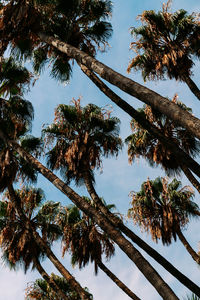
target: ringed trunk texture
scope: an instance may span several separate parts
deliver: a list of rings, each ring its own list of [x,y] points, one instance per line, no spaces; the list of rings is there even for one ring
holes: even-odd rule
[[[155,250],[151,247],[143,240],[132,231],[126,226],[123,223],[120,218],[117,217],[109,211],[99,198],[94,187],[92,183],[89,179],[89,176],[85,176],[85,184],[88,191],[92,199],[99,209],[113,225],[117,227],[128,237],[136,244],[142,249],[157,262],[161,265],[171,274],[189,289],[198,295],[200,291],[199,287],[177,269],[167,260]]]
[[[76,292],[80,295],[81,299],[86,300],[91,300],[90,296],[89,295],[80,285],[75,279],[68,271],[60,262],[51,250],[40,236],[35,230],[28,220],[27,219],[21,208],[21,207],[16,198],[16,194],[14,190],[12,185],[11,184],[8,186],[8,190],[13,203],[20,217],[24,222],[24,224],[28,226],[28,228],[32,233],[38,245],[41,249],[44,249],[45,253],[49,259],[63,276],[69,283]]]
[[[196,84],[195,83],[189,76],[185,76],[184,78],[184,82],[188,85],[189,88],[192,92],[197,98],[199,101],[200,99],[200,91]]]
[[[182,166],[182,169],[185,175],[192,184],[197,190],[200,194],[200,184],[197,179],[196,179],[188,168],[184,166]]]
[[[43,268],[38,259],[34,259],[34,264],[36,268],[42,277],[48,284],[53,290],[55,293],[55,294],[57,293],[61,298],[61,299],[65,300],[69,300],[69,299],[64,293],[57,285],[54,280],[53,281]]]
[[[163,299],[170,300],[177,300],[178,298],[157,272],[141,254],[129,241],[125,239],[123,235],[110,223],[107,220],[103,215],[96,213],[96,209],[90,206],[88,202],[83,200],[80,196],[49,170],[45,167],[32,156],[24,151],[25,150],[16,143],[17,142],[7,140],[7,143],[17,151],[24,159],[30,163],[43,175],[55,186],[62,192],[80,209],[86,214],[95,220],[96,222],[110,237],[135,264],[147,279],[154,287]],[[59,264],[49,251],[48,257],[52,259],[51,260],[58,268]],[[61,264],[60,269],[61,274],[66,278],[63,274],[63,267]],[[38,237],[38,243],[40,240]]]
[[[138,111],[136,110],[130,105],[125,101],[122,99],[115,93],[95,75],[93,72],[83,65],[80,65],[80,66],[82,70],[100,90],[116,104],[132,117],[134,119],[146,130],[150,133],[162,143],[164,144],[166,148],[172,151],[172,152],[176,157],[179,162],[180,160],[180,164],[184,163],[184,165],[191,169],[196,175],[200,177],[200,165],[185,152],[181,149],[180,149],[178,145],[168,138],[163,135],[160,131],[160,130],[150,123],[147,119],[140,115]]]
[[[198,263],[196,264],[200,264],[200,257],[194,250],[190,245],[182,233],[180,229],[177,232],[177,234],[180,240],[186,249],[193,259],[194,260]]]
[[[104,265],[101,261],[98,261],[98,267],[114,282],[115,282],[116,285],[121,289],[132,299],[137,300],[142,300],[136,296],[138,295],[136,295],[122,282]]]
[[[125,92],[136,98],[149,105],[153,108],[159,111],[173,120],[178,124],[182,126],[195,136],[200,139],[200,120],[189,113],[185,111],[179,107],[174,103],[170,101],[166,98],[151,90],[124,76],[90,56],[76,48],[54,37],[46,35],[47,34],[40,32],[42,33],[38,33],[39,38],[44,42],[53,46],[70,57],[75,59],[77,63],[85,65],[89,69],[100,75],[104,79],[110,83],[116,86]]]

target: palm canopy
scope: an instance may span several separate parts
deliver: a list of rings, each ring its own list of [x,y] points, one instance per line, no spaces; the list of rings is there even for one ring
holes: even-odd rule
[[[98,262],[102,262],[102,255],[105,254],[106,259],[110,259],[113,254],[115,250],[114,248],[113,241],[109,238],[107,234],[100,229],[94,221],[83,213],[75,206],[70,206],[66,207],[62,207],[57,217],[57,222],[63,232],[63,256],[67,250],[73,255],[71,260],[73,265],[79,264],[79,268],[82,268],[90,262],[94,262],[95,272],[96,274],[98,270]],[[87,201],[92,202],[88,197],[82,197]]]
[[[40,299],[41,300],[62,300],[62,299],[49,285],[45,280],[41,279],[36,279],[35,282],[31,283],[28,287],[27,286],[25,299],[28,300]],[[81,300],[80,296],[71,288],[69,283],[67,282],[65,278],[59,276],[52,273],[50,277],[51,280],[55,282],[58,287],[65,293],[69,300]],[[91,294],[91,298],[92,300],[92,296]]]
[[[45,34],[55,36],[59,38],[63,41],[82,50],[93,56],[103,43],[104,47],[107,40],[111,35],[112,31],[111,24],[107,22],[107,18],[110,16],[112,9],[111,1],[107,0],[91,0],[87,1],[83,0],[72,0],[68,1],[60,0],[32,0],[30,1],[22,0],[16,1],[1,1],[1,19],[0,30],[1,48],[3,52],[10,43],[16,54],[25,58],[30,57],[33,53],[34,65],[35,71],[40,71],[46,62],[51,62],[52,66],[51,74],[61,80],[68,80],[71,73],[71,69],[70,58],[48,45],[41,42],[37,34],[40,32],[45,32]]]
[[[6,138],[17,141],[21,144],[22,147],[32,153],[38,154],[38,151],[40,151],[41,143],[40,139],[27,135],[31,128],[31,121],[33,117],[33,108],[30,102],[25,100],[19,96],[15,95],[8,100],[0,99],[0,126],[3,133]],[[0,178],[0,191],[3,191],[8,185],[10,183],[20,178],[24,180],[36,181],[37,175],[37,171],[21,157],[7,144],[2,136],[0,139],[0,167],[1,171]]]
[[[169,5],[170,1],[168,1],[167,5],[164,5],[162,11],[156,12],[152,10],[143,12],[139,17],[143,24],[141,27],[132,29],[132,34],[140,37],[137,41],[132,43],[132,47],[135,51],[137,55],[131,62],[128,68],[129,72],[133,68],[142,70],[143,79],[164,79],[166,74],[170,79],[173,78],[185,81],[185,77],[189,77],[192,73],[192,67],[195,63],[193,61],[194,57],[200,58],[200,28],[199,15],[192,14],[188,14],[185,10],[181,9],[173,13],[169,12]]]
[[[41,141],[27,134],[31,131],[31,125],[34,115],[33,107],[31,103],[23,98],[23,93],[29,86],[31,81],[32,75],[28,72],[26,68],[19,66],[12,58],[6,59],[2,59],[0,74],[0,96],[5,98],[0,98],[0,128],[4,136],[1,135],[0,140],[0,167],[1,171],[0,176],[0,191],[2,191],[11,183],[15,180],[18,180],[20,176],[23,180],[28,179],[35,182],[37,176],[37,172],[7,144],[4,138],[11,140],[14,140],[20,143],[22,147],[32,153],[38,154],[41,146]]]
[[[137,224],[143,229],[151,234],[153,240],[157,242],[161,238],[163,243],[169,245],[172,241],[172,239],[176,240],[177,232],[185,227],[191,217],[197,217],[199,214],[199,210],[198,205],[191,200],[194,196],[194,192],[187,186],[181,188],[181,182],[174,179],[169,184],[167,179],[158,177],[154,180],[148,180],[141,185],[141,189],[138,193],[133,192],[131,195],[132,199],[132,206],[129,210],[128,214],[133,220]]]
[[[7,59],[1,58],[0,61],[1,62],[0,69],[0,97],[7,97],[9,98],[15,95],[22,96],[26,89],[28,89],[31,81],[32,75],[25,67],[23,67],[17,63],[16,62],[12,57],[11,57]]]
[[[148,161],[151,166],[154,166],[160,164],[163,169],[165,170],[168,175],[177,174],[181,173],[182,166],[181,162],[174,155],[166,146],[144,129],[133,119],[131,122],[131,128],[133,132],[130,136],[127,137],[125,141],[128,145],[128,153],[130,164],[137,157],[142,156]],[[156,127],[168,138],[173,140],[179,147],[191,156],[194,157],[199,153],[200,147],[200,143],[195,137],[188,133],[186,129],[181,127],[176,124],[171,120],[164,115],[148,106],[144,106],[143,108],[138,110],[141,115],[146,118]],[[184,104],[175,100],[176,96],[173,100],[184,110],[191,112],[193,111],[184,105]]]
[[[47,142],[55,142],[55,145],[47,154],[48,163],[51,169],[60,169],[62,174],[66,176],[67,180],[75,179],[76,183],[78,184],[82,183],[85,173],[90,173],[90,177],[94,179],[92,170],[101,168],[102,156],[107,157],[111,155],[117,155],[122,146],[122,142],[119,136],[119,119],[114,117],[110,117],[110,113],[93,104],[89,104],[82,108],[79,101],[75,101],[75,105],[59,105],[56,110],[54,123],[43,130]]]
[[[0,237],[0,246],[3,252],[3,257],[8,264],[14,268],[19,265],[23,266],[26,272],[32,263],[34,268],[34,259],[39,259],[44,258],[45,254],[41,248],[38,245],[33,236],[32,229],[41,232],[44,240],[49,244],[59,237],[61,233],[59,227],[54,224],[49,216],[48,212],[51,211],[51,216],[54,215],[59,204],[49,202],[42,204],[45,199],[42,189],[30,188],[24,188],[16,191],[16,197],[23,213],[26,217],[26,222],[23,221],[17,212],[8,192],[5,193],[4,198],[0,202],[0,228],[1,232]]]

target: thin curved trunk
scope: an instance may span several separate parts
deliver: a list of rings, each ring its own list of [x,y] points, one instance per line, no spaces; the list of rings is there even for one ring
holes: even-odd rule
[[[16,197],[16,194],[12,185],[13,184],[9,184],[8,186],[8,190],[13,203],[20,217],[24,222],[24,226],[27,226],[28,230],[30,230],[33,235],[34,238],[39,247],[45,251],[45,253],[49,259],[54,265],[57,269],[69,283],[72,288],[80,295],[81,299],[91,300],[89,299],[91,299],[89,295],[80,285],[70,273],[61,263],[54,254],[51,249],[47,245],[30,223],[27,219],[21,208],[20,203]]]
[[[200,257],[194,250],[190,245],[182,233],[180,229],[178,231],[177,229],[177,234],[180,240],[188,252],[197,263],[198,264],[200,264]]]
[[[152,124],[130,105],[125,101],[122,99],[115,93],[101,80],[90,70],[86,67],[82,65],[79,64],[82,70],[90,79],[107,97],[121,108],[133,118],[146,130],[161,142],[168,149],[173,153],[178,161],[180,161],[180,164],[184,163],[184,165],[191,169],[196,175],[200,177],[200,165],[186,153],[181,149],[180,150],[179,146],[170,139],[169,138],[164,136],[161,131]]]
[[[67,54],[70,57],[75,59],[79,64],[83,64],[89,69],[98,74],[104,79],[110,83],[116,86],[125,92],[136,98],[149,105],[153,108],[159,111],[174,121],[178,124],[187,129],[193,135],[200,139],[200,120],[188,112],[183,110],[174,103],[166,98],[153,91],[122,75],[80,50],[52,36],[49,36],[42,32],[37,35],[42,41],[56,48],[63,53]]]
[[[57,293],[61,298],[59,299],[66,300],[70,300],[64,293],[57,285],[55,281],[51,278],[50,277],[43,268],[38,259],[34,259],[34,265],[42,277],[48,284],[53,290],[55,293],[55,294]]]
[[[117,227],[128,237],[136,244],[141,248],[150,256],[161,265],[171,274],[176,278],[184,285],[192,291],[196,291],[197,292],[193,292],[198,295],[200,290],[199,287],[177,269],[174,266],[155,250],[151,247],[131,230],[126,226],[123,223],[120,218],[119,218],[110,212],[103,204],[101,200],[100,200],[92,183],[89,176],[85,176],[85,184],[88,191],[92,199],[99,209],[107,218],[110,222]]]
[[[140,300],[141,299],[136,296],[138,295],[136,295],[122,282],[104,265],[101,261],[96,262],[98,263],[98,267],[105,273],[106,273],[107,276],[121,289],[132,299],[136,300]]]
[[[91,299],[90,296],[87,291],[85,291],[70,273],[61,263],[44,241],[37,232],[33,230],[33,234],[38,245],[43,249],[44,249],[45,253],[49,259],[63,276],[67,281],[72,288],[80,295],[81,299]]]
[[[62,192],[80,209],[87,215],[94,219],[95,221],[110,237],[135,264],[147,279],[154,287],[163,299],[170,300],[177,300],[178,298],[171,289],[152,266],[130,242],[124,238],[124,236],[102,215],[97,213],[96,209],[90,206],[88,202],[83,200],[80,196],[49,170],[36,160],[33,156],[29,154],[21,147],[14,141],[7,140],[8,145],[9,145],[18,152],[20,156],[30,163],[43,175],[55,186]],[[66,274],[64,275],[63,271],[63,267],[56,259],[52,252],[51,254],[49,249],[47,255],[59,270],[66,279]],[[39,236],[37,242],[40,244]],[[199,296],[200,294],[200,288],[199,290]]]
[[[184,79],[184,81],[188,86],[192,93],[196,96],[199,101],[200,99],[200,91],[196,84],[195,83],[190,77],[191,76],[185,76]]]
[[[184,166],[181,167],[185,175],[192,184],[197,190],[200,194],[200,184],[197,179],[196,179],[188,168]]]

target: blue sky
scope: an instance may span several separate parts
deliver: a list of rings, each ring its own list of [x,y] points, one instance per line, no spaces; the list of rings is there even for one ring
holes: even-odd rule
[[[32,101],[35,111],[35,118],[33,128],[33,135],[39,135],[43,124],[47,124],[53,121],[55,107],[61,103],[69,104],[72,98],[82,97],[82,105],[92,102],[100,106],[112,105],[113,115],[117,115],[121,120],[121,135],[123,139],[130,134],[130,117],[113,104],[82,74],[79,68],[75,65],[72,79],[69,84],[63,85],[50,78],[47,70],[42,74],[31,91],[26,98]],[[103,174],[96,173],[96,188],[100,196],[103,196],[107,203],[115,203],[119,211],[126,215],[127,210],[130,206],[130,200],[129,196],[130,191],[138,191],[142,182],[149,176],[152,180],[157,176],[165,175],[159,168],[151,169],[145,161],[141,159],[129,166],[125,146],[122,152],[117,159],[108,159],[103,161]],[[114,29],[113,36],[109,42],[110,46],[106,53],[98,53],[98,59],[118,71],[138,82],[144,84],[139,72],[127,74],[126,69],[133,55],[129,48],[131,40],[130,27],[139,25],[135,18],[144,10],[153,9],[157,10],[161,8],[163,2],[156,0],[144,0],[140,1],[132,0],[113,0],[113,16],[111,21]],[[161,299],[154,289],[126,256],[116,247],[116,255],[108,264],[112,271],[134,291],[141,299],[156,300]],[[62,261],[73,273],[83,286],[88,286],[95,300],[105,299],[125,300],[129,298],[123,293],[100,271],[98,276],[94,277],[93,266],[90,265],[81,271],[70,268],[70,259],[67,254]],[[178,242],[174,243],[169,247],[163,247],[161,243],[153,244],[149,236],[142,234],[130,221],[129,226],[177,267],[186,275],[198,284],[199,280],[199,269],[186,252],[182,245]],[[0,300],[24,300],[24,291],[27,283],[39,277],[38,273],[29,271],[25,276],[21,270],[15,273],[0,265],[0,285],[1,291]],[[200,117],[200,112],[197,106],[198,102],[184,84],[166,80],[159,82],[147,82],[146,85],[164,96],[173,97],[177,92],[181,101],[193,108],[194,114]],[[47,199],[61,202],[67,204],[71,203],[65,197],[44,179],[39,175],[38,186],[44,189]],[[141,253],[157,268],[159,272],[181,299],[189,292],[165,271],[149,258],[144,252]],[[197,222],[191,222],[184,233],[193,247],[197,250],[199,238],[199,226]],[[199,1],[193,0],[188,1],[174,0],[172,4],[172,10],[183,8],[190,12],[199,12]],[[143,105],[138,100],[120,91],[116,88],[113,88],[122,98],[137,108]],[[194,79],[198,85],[199,71],[199,63],[197,62],[194,72]],[[57,272],[47,260],[43,263],[49,272]],[[60,258],[60,245],[54,245],[54,250]],[[76,190],[81,194],[86,194],[84,187]],[[184,185],[189,183],[183,176],[181,179]],[[200,199],[196,193],[197,204]]]

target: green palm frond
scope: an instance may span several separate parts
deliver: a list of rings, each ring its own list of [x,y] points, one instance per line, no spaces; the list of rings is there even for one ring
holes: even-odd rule
[[[153,240],[157,241],[161,238],[163,243],[169,245],[172,241],[172,239],[176,240],[177,231],[184,228],[189,221],[190,218],[199,217],[199,206],[193,201],[194,193],[191,188],[186,186],[182,188],[180,181],[173,179],[169,184],[167,179],[158,177],[154,180],[148,180],[142,184],[140,192],[135,193],[134,191],[131,195],[132,199],[132,208],[129,209],[128,214],[129,217],[144,230],[151,234]]]

